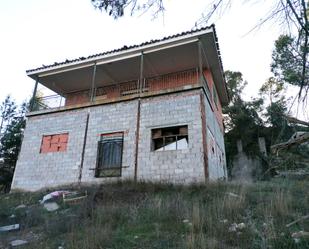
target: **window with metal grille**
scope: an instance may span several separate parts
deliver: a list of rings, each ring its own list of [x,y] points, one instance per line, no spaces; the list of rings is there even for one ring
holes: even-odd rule
[[[186,125],[182,126],[170,127],[154,129],[152,131],[152,151],[163,151],[176,150],[187,149],[188,147],[188,127],[189,126]]]
[[[95,177],[114,177],[121,176],[122,159],[123,143],[123,132],[119,133],[102,134],[99,142],[98,143],[97,162],[97,166],[95,172]]]

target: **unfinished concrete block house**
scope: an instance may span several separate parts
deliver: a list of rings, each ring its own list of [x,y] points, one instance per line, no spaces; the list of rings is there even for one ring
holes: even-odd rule
[[[41,188],[74,183],[101,183],[118,180],[133,179],[140,181],[157,181],[177,183],[194,183],[227,177],[223,136],[224,132],[221,106],[229,103],[216,34],[214,25],[157,40],[98,54],[41,67],[27,71],[27,75],[36,81],[34,95],[39,83],[53,91],[58,95],[46,97],[36,97],[32,104],[32,109],[29,113],[22,146],[12,185],[12,189],[37,190]]]

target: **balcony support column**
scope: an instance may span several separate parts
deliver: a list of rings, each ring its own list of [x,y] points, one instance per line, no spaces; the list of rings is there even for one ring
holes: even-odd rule
[[[37,89],[39,81],[39,76],[37,76],[36,79],[34,88],[31,100],[30,101],[30,111],[33,111],[34,106],[35,102],[36,92],[37,94]]]
[[[95,62],[93,69],[92,79],[91,86],[91,91],[90,100],[92,103],[95,99],[96,93],[96,88],[95,83],[96,75],[97,63]]]
[[[137,105],[136,122],[136,130],[135,145],[135,149],[134,168],[134,179],[135,183],[137,181],[138,163],[139,148],[140,128],[140,121],[141,103],[141,99],[140,95],[141,95],[143,89],[144,67],[144,54],[145,53],[141,52],[140,59],[140,68],[139,85],[138,84],[139,90],[139,97],[137,101]]]
[[[198,46],[198,66],[199,76],[199,80],[200,84],[202,81],[203,67],[202,63],[203,65],[202,56],[202,45],[200,40],[197,42]]]
[[[144,70],[144,54],[145,53],[141,52],[140,59],[140,69],[139,84],[139,94],[141,94],[143,90]]]

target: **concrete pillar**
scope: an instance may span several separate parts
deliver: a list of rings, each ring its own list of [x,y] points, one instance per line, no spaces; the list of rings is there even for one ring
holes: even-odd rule
[[[264,137],[259,137],[258,140],[259,147],[260,151],[263,155],[267,156],[266,144],[265,139]]]
[[[243,152],[243,148],[242,141],[241,140],[237,140],[237,147],[238,153],[242,153]]]

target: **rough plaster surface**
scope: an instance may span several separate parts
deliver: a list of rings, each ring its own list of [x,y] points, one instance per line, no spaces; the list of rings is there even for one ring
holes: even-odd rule
[[[81,183],[100,183],[134,178],[135,146],[136,136],[137,110],[138,100],[129,101],[74,110],[31,117],[28,119],[23,142],[12,185],[12,189],[37,190],[42,188],[73,183],[77,184],[81,165],[81,159],[87,116],[89,112],[89,119]],[[137,178],[138,180],[180,183],[205,182],[204,173],[202,138],[202,124],[201,119],[199,90],[185,92],[153,97],[141,100],[140,127]],[[94,173],[97,157],[97,145],[101,134],[124,131],[124,138],[122,168],[122,177],[95,178]],[[151,152],[151,129],[178,125],[188,125],[189,147],[183,150]],[[69,137],[67,151],[51,153],[39,153],[43,135],[64,133],[68,131]],[[209,133],[213,134],[216,146],[216,154],[220,149],[225,155],[223,136],[218,123],[205,96],[206,122]],[[209,162],[209,179],[216,179],[224,176],[225,158],[223,164],[219,162],[217,156],[212,155],[208,148]],[[207,134],[207,140],[211,137]]]

